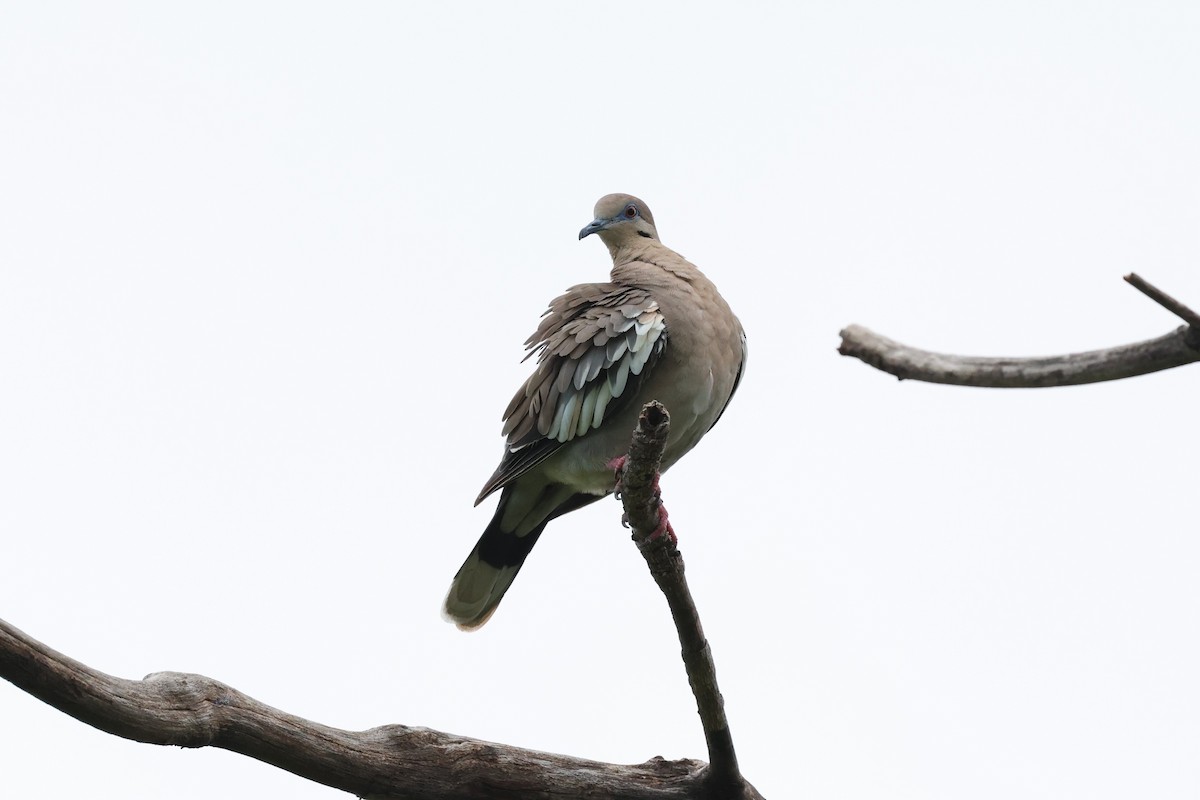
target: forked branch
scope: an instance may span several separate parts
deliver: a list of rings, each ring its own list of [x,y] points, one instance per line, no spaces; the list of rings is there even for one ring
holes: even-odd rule
[[[1200,315],[1135,274],[1130,274],[1124,279],[1189,324],[1158,338],[1112,348],[1057,356],[1033,358],[1005,358],[962,356],[930,352],[902,344],[857,325],[852,325],[841,331],[842,342],[838,351],[843,355],[855,357],[902,380],[908,379],[947,384],[999,388],[1032,388],[1074,385],[1122,379],[1179,366],[1200,360]]]

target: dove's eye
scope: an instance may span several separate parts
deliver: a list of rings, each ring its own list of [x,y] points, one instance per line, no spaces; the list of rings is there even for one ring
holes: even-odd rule
[[[638,214],[636,206],[631,204],[626,207],[624,211],[624,215],[627,219],[631,219],[635,218]]]

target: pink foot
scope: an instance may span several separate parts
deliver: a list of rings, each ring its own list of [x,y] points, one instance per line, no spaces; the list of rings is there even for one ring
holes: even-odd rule
[[[627,455],[622,455],[614,458],[606,463],[606,467],[614,471],[614,477],[615,481],[614,492],[619,500],[622,488],[622,482],[623,472],[627,459]]]
[[[658,508],[659,516],[659,526],[647,537],[647,541],[652,541],[664,536],[673,544],[678,544],[677,536],[669,522],[668,513],[664,505],[660,503]]]
[[[651,541],[666,536],[672,544],[677,544],[677,537],[669,522],[668,513],[661,501],[660,474],[656,473],[653,480],[652,486],[654,498],[658,505],[659,524],[654,531],[649,534],[646,541]],[[614,471],[615,479],[614,493],[619,500],[621,495],[623,471],[628,457],[623,455],[614,458],[606,463],[606,467]],[[623,514],[622,523],[626,528],[630,525]]]

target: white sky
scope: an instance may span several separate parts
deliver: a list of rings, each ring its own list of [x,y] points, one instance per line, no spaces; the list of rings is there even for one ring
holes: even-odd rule
[[[169,669],[208,674],[283,710],[349,729],[399,722],[618,763],[705,754],[666,608],[608,500],[553,524],[490,625],[464,636],[437,614],[449,581],[492,512],[470,503],[500,456],[499,414],[526,371],[520,346],[549,300],[570,284],[606,278],[609,260],[598,240],[575,241],[600,194],[631,191],[651,204],[663,238],[716,280],[750,333],[751,364],[736,401],[712,435],[663,481],[711,644],[744,772],[768,798],[1194,798],[1200,782],[1200,524],[1196,523],[1196,368],[1092,387],[1014,392],[904,384],[835,353],[840,328],[854,321],[916,346],[969,354],[1038,356],[1158,337],[1178,323],[1120,281],[1131,270],[1200,306],[1200,4],[1017,2],[1013,3],[589,4],[4,4],[0,32],[0,617],[88,665],[128,678]],[[6,797],[172,798],[345,796],[238,755],[141,745],[98,733],[5,684],[0,685],[0,767]]]

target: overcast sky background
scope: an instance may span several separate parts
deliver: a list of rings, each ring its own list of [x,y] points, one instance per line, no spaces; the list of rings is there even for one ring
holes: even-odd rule
[[[552,524],[489,626],[466,636],[438,616],[448,582],[493,512],[470,504],[501,454],[500,413],[527,371],[521,346],[550,299],[573,283],[605,279],[611,262],[598,240],[575,240],[600,195],[623,190],[650,203],[664,241],[696,262],[722,289],[750,335],[750,369],[722,424],[663,480],[746,776],[769,798],[1194,798],[1200,783],[1200,537],[1195,470],[1198,368],[1067,390],[997,391],[903,383],[835,353],[840,328],[856,322],[915,346],[972,355],[1044,355],[1104,347],[1163,335],[1178,322],[1121,281],[1132,270],[1200,307],[1200,4],[1042,1],[997,3],[592,4],[4,3],[0,28],[0,617],[89,666],[132,679],[161,669],[203,673],[291,713],[350,730],[397,722],[612,762],[706,755],[666,606],[608,500]],[[0,683],[0,769],[6,798],[345,797],[234,753],[137,745],[92,729]]]

